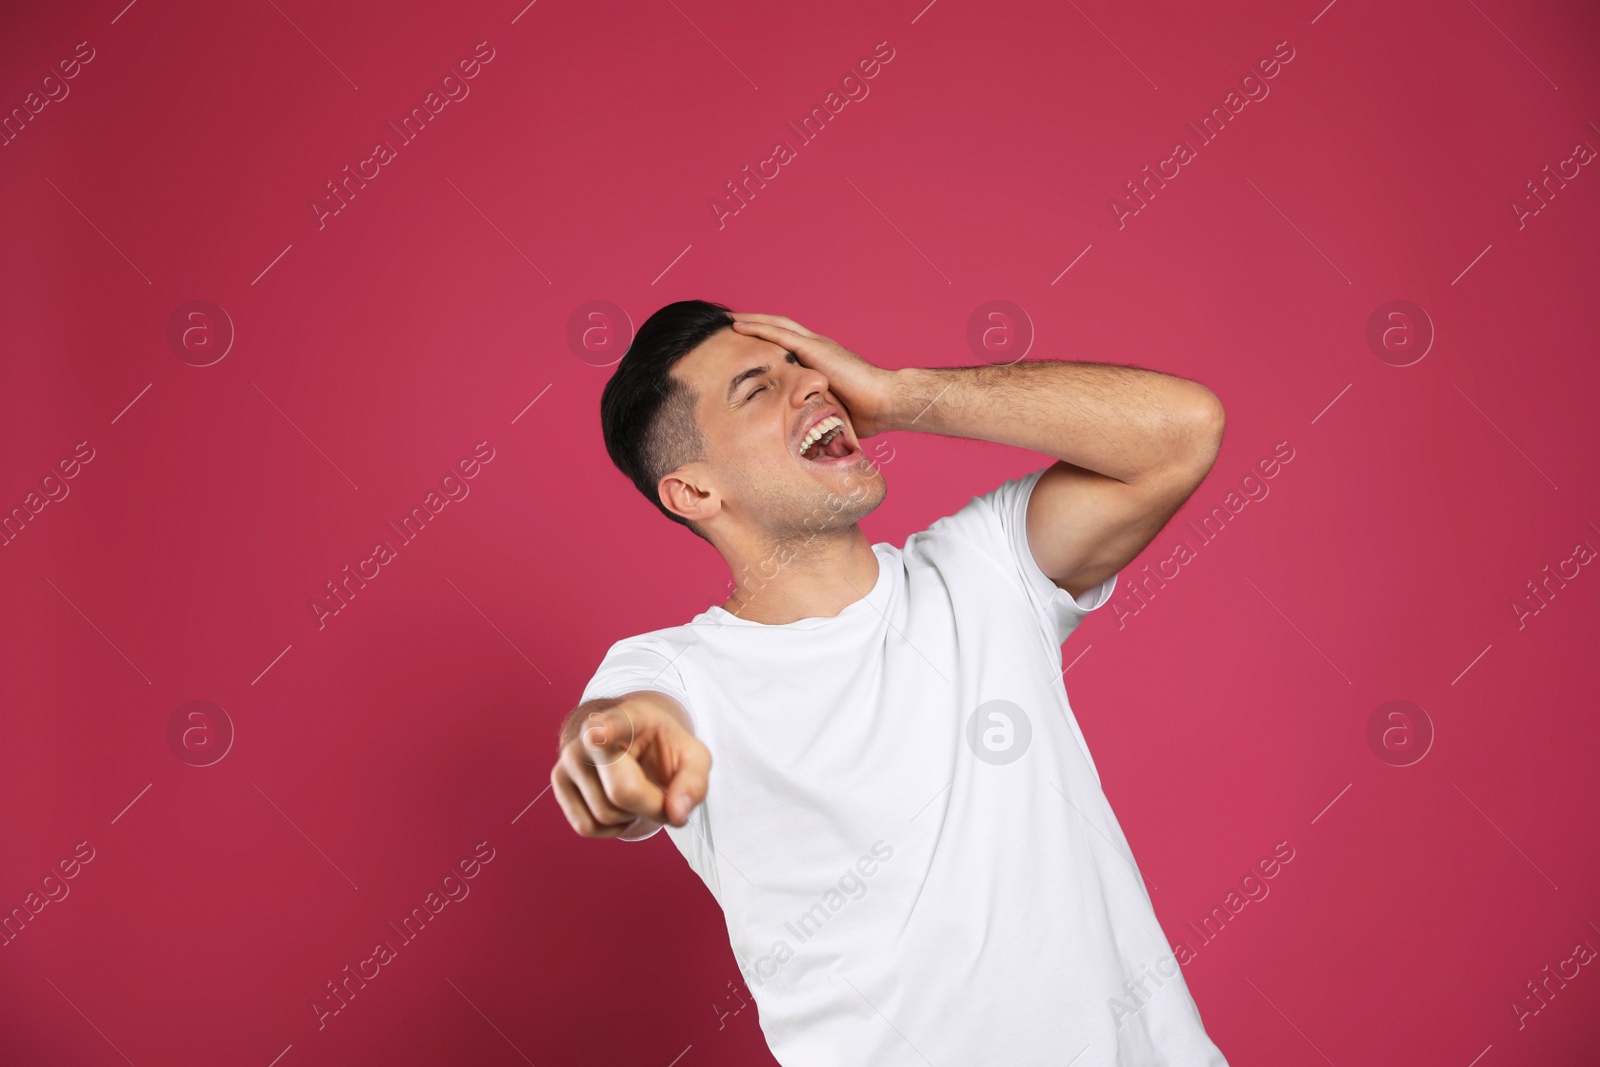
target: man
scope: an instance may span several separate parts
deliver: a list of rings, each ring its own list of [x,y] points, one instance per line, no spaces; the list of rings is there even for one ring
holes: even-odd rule
[[[680,625],[614,643],[563,727],[551,783],[570,824],[582,836],[644,839],[662,827],[723,908],[730,938],[772,1053],[785,1067],[1030,1065],[1223,1067],[1169,949],[1065,694],[1060,646],[1085,615],[1108,601],[1121,569],[1151,541],[1212,468],[1224,429],[1221,402],[1199,383],[1121,365],[1043,361],[951,369],[882,369],[789,319],[683,300],[647,319],[603,392],[603,432],[612,460],[662,512],[709,542],[731,567],[734,595]],[[1002,485],[895,546],[869,543],[857,523],[883,500],[887,486],[859,443],[871,434],[906,429],[988,440],[1049,454],[1057,463]]]

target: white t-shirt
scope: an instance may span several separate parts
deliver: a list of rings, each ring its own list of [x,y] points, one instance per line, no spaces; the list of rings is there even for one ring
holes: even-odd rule
[[[1026,541],[1025,508],[1040,471],[1006,483],[908,538],[903,549],[875,543],[879,574],[871,590],[837,614],[778,625],[755,623],[713,606],[686,624],[624,639],[612,646],[583,694],[583,701],[646,689],[664,691],[683,704],[713,759],[707,799],[669,836],[719,903],[771,1052],[784,1067],[970,1067],[984,1063],[1007,1067],[1227,1067],[1204,1027],[1159,924],[1065,694],[1060,646],[1086,615],[1111,598],[1116,575],[1075,600],[1041,572]]]

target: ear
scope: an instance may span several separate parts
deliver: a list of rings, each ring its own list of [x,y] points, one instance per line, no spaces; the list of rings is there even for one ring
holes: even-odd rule
[[[679,468],[662,477],[658,484],[658,497],[668,510],[684,518],[702,524],[720,512],[721,502],[719,493],[703,478],[703,473],[694,463]]]

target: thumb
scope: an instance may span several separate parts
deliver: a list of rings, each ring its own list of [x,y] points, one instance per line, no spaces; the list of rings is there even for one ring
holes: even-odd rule
[[[707,794],[711,761],[709,752],[702,742],[686,733],[675,771],[665,787],[665,813],[671,825],[679,827],[686,825],[690,814],[694,808],[704,801]]]

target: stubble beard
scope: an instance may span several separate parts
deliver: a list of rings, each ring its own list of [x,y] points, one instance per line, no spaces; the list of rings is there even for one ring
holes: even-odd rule
[[[804,492],[782,491],[764,503],[767,514],[779,517],[764,530],[768,552],[790,558],[803,558],[845,534],[883,501],[887,493],[887,483],[869,462],[850,468],[839,489],[824,489],[819,486],[808,486]]]

